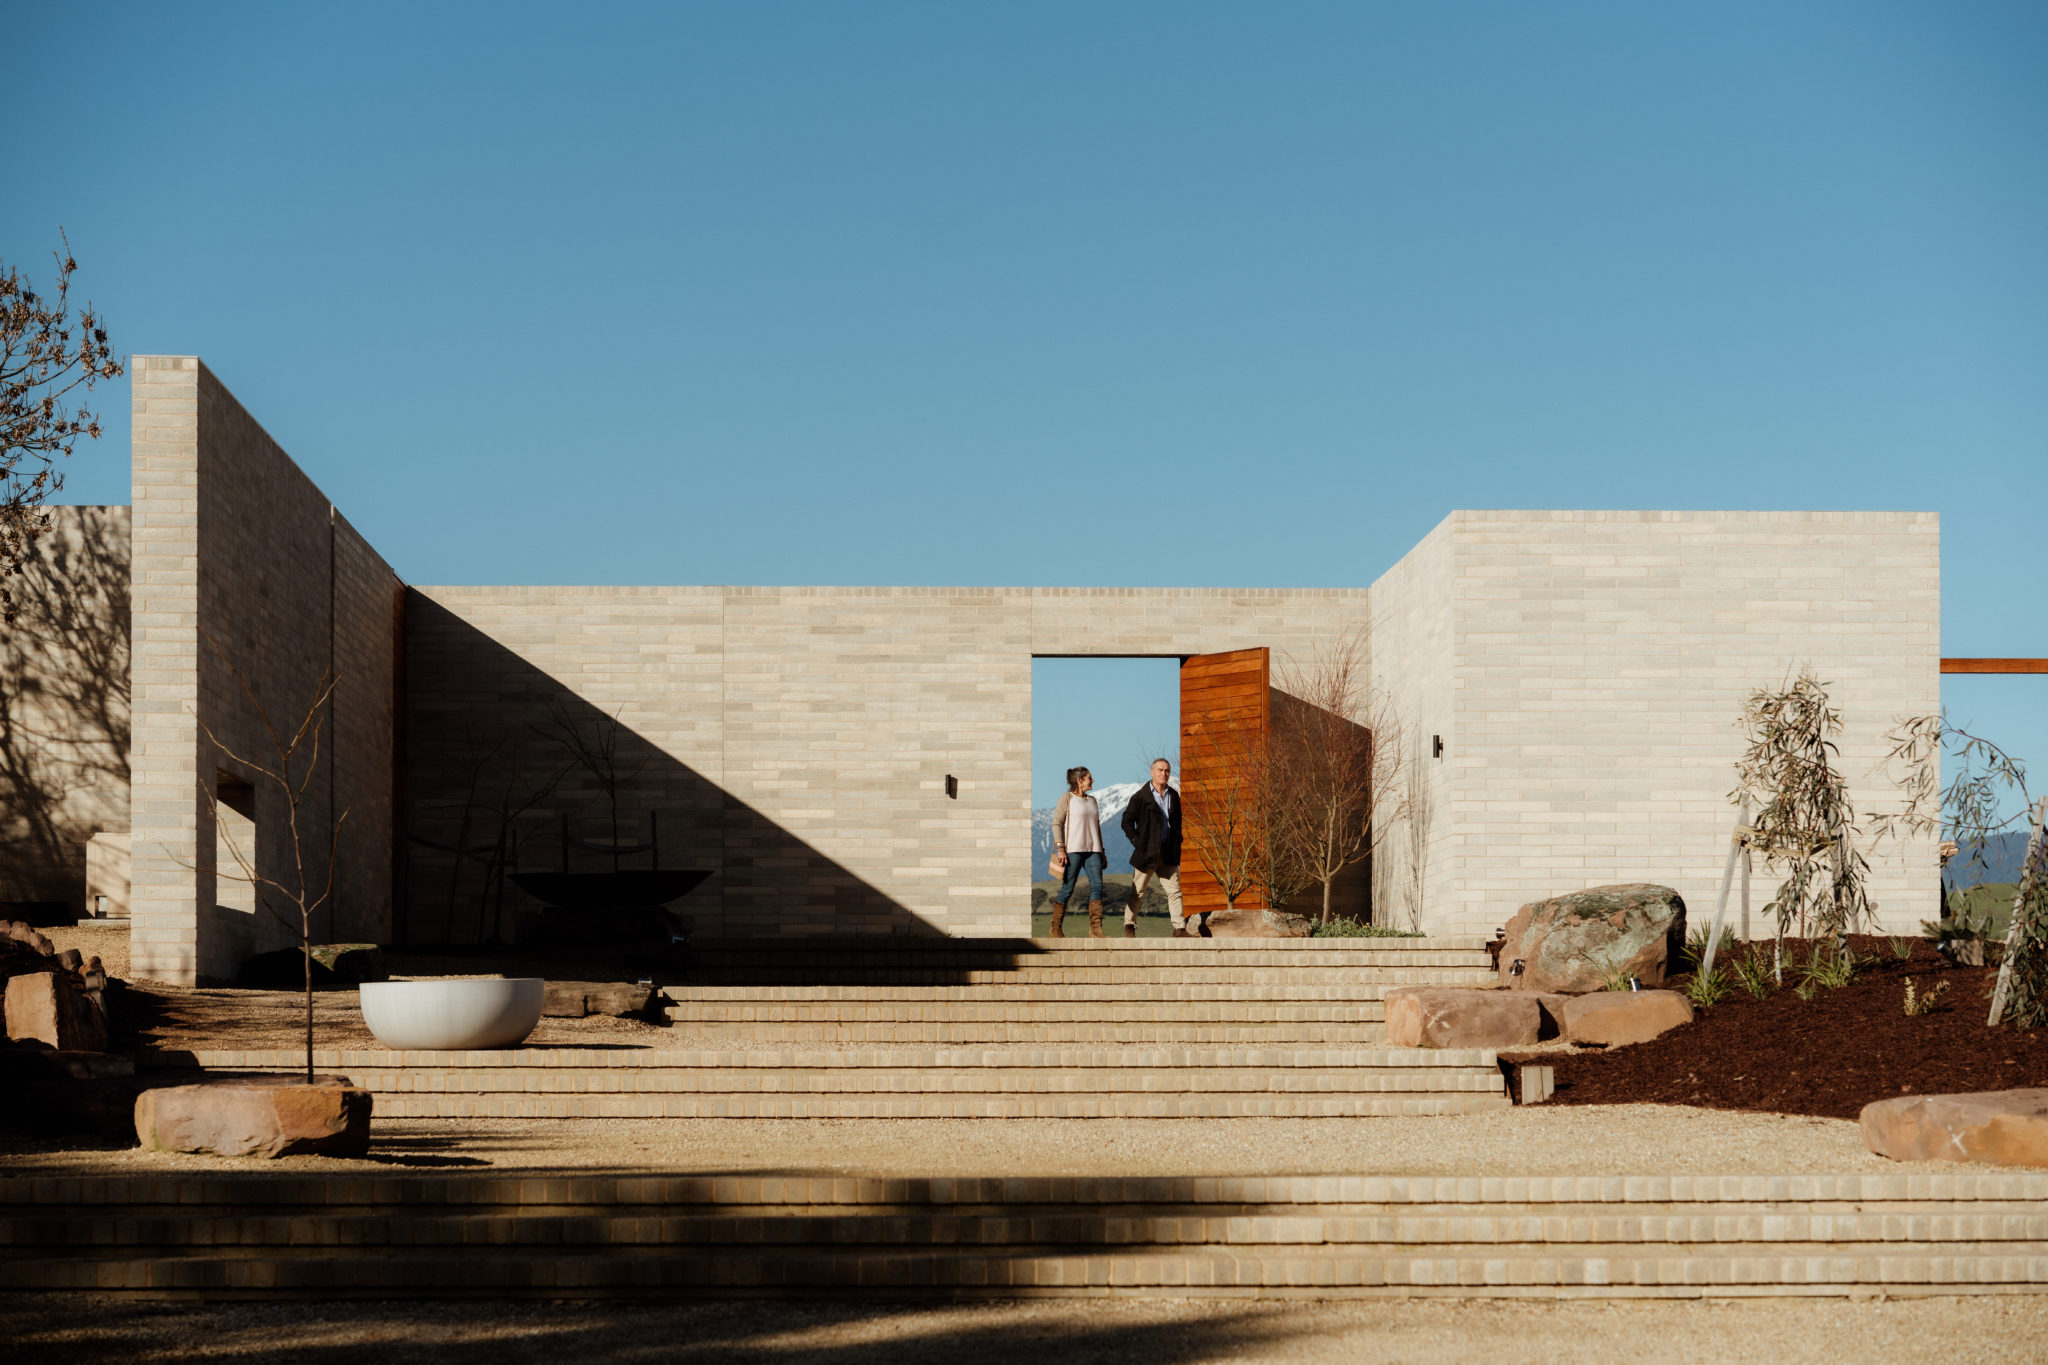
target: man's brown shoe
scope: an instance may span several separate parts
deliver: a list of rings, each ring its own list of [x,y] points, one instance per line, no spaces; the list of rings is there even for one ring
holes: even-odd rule
[[[1138,936],[1135,924],[1127,922],[1124,926],[1124,931],[1123,936],[1126,938],[1134,938]]]
[[[1183,928],[1174,928],[1171,933],[1171,937],[1176,938],[1186,938],[1192,936]]]

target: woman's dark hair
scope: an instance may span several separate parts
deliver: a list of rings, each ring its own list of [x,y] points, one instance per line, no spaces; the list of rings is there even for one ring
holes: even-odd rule
[[[1074,767],[1067,770],[1066,777],[1069,793],[1077,793],[1079,789],[1079,779],[1085,775],[1093,776],[1086,767]]]

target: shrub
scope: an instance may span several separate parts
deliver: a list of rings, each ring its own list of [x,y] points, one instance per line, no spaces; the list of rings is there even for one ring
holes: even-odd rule
[[[1333,918],[1328,921],[1315,924],[1311,931],[1311,937],[1384,938],[1423,938],[1428,936],[1420,931],[1399,929],[1351,919]]]
[[[1705,959],[1708,930],[1703,926],[1688,936],[1682,952],[1683,969],[1689,970],[1697,968]],[[1734,929],[1723,926],[1716,952],[1717,961],[1721,956],[1731,954],[1737,941]]]
[[[1804,985],[1837,989],[1848,985],[1853,977],[1856,963],[1853,951],[1845,945],[1831,951],[1825,946],[1817,943],[1812,946],[1803,969]],[[1811,992],[1802,995],[1801,999],[1811,999]]]
[[[1941,996],[1950,985],[1946,980],[1938,981],[1923,995],[1917,994],[1914,979],[1908,976],[1904,981],[1904,1014],[1908,1017],[1916,1017],[1928,1014],[1934,1010]]]
[[[1774,986],[1774,969],[1759,945],[1751,945],[1749,950],[1738,955],[1731,955],[1730,964],[1735,983],[1755,999],[1762,1000]]]
[[[1701,1008],[1710,1008],[1716,1004],[1728,993],[1731,984],[1727,975],[1718,964],[1710,973],[1695,972],[1687,984],[1685,991],[1686,998],[1695,1006]]]

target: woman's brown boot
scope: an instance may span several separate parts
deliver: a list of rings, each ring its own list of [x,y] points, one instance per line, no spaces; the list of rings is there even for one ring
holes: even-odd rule
[[[1101,938],[1105,937],[1103,925],[1104,913],[1104,906],[1102,900],[1091,900],[1089,907],[1090,931],[1090,938]]]
[[[1049,938],[1064,938],[1062,926],[1066,906],[1056,901],[1052,905]]]

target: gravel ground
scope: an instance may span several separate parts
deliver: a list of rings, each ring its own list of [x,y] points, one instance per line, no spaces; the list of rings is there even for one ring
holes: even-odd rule
[[[1779,1174],[1981,1169],[1950,1163],[1923,1165],[1890,1162],[1867,1152],[1854,1122],[1643,1105],[1603,1107],[1530,1107],[1466,1116],[1348,1119],[1001,1120],[403,1119],[376,1122],[371,1161],[390,1167],[487,1171],[595,1169],[683,1172],[852,1173],[901,1176],[1363,1174],[1390,1175]],[[10,1168],[71,1171],[356,1169],[364,1163],[313,1157],[239,1161],[129,1150],[58,1150],[30,1145],[7,1149]]]
[[[1987,1362],[2039,1360],[2048,1337],[2048,1297],[1945,1298],[1863,1303],[1791,1300],[1752,1302],[1572,1302],[1474,1301],[1252,1302],[1240,1300],[1050,1300],[925,1307],[878,1303],[550,1304],[546,1303],[144,1304],[79,1295],[0,1298],[0,1334],[12,1362],[292,1361],[312,1365],[360,1360],[605,1365],[610,1362],[800,1360],[809,1365],[908,1365],[1059,1360],[1065,1365],[1175,1365],[1211,1361],[1358,1362],[1569,1362],[1651,1355],[1665,1362],[1904,1360]]]
[[[39,930],[49,938],[58,950],[76,948],[87,958],[98,956],[109,976],[125,979],[130,975],[129,926],[127,921],[88,921],[72,926],[56,926]]]

